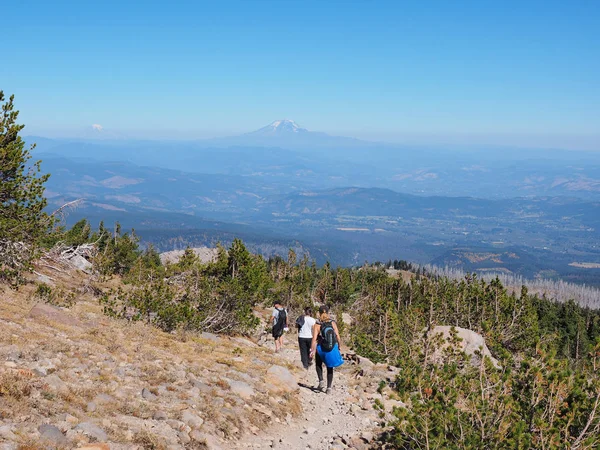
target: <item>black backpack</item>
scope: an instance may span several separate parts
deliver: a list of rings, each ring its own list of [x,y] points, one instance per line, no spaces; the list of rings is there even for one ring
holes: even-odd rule
[[[284,308],[280,309],[277,309],[278,313],[278,318],[276,324],[274,325],[274,329],[278,331],[282,332],[286,325],[287,314]]]
[[[335,331],[332,325],[332,320],[327,322],[321,323],[320,330],[320,341],[321,349],[326,352],[331,351],[334,347],[337,342]]]
[[[296,326],[298,329],[299,331],[304,325],[305,321],[305,317],[303,314],[296,319]]]

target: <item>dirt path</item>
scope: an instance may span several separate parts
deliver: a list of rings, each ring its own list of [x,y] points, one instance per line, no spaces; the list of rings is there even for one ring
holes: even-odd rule
[[[335,369],[332,393],[328,395],[316,389],[318,381],[314,365],[302,377],[303,369],[298,369],[300,392],[303,414],[300,418],[283,417],[279,418],[280,424],[276,424],[264,433],[246,438],[238,443],[236,448],[268,449],[272,448],[285,449],[368,449],[367,441],[371,441],[377,418],[377,413],[373,408],[369,397],[373,387],[366,384],[365,379],[357,380],[354,375],[356,367],[346,362],[341,368]],[[299,366],[299,351],[289,339],[281,356],[295,365]]]

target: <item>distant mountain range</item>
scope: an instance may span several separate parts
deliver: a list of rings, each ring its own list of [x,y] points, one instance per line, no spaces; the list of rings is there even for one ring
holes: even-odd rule
[[[310,131],[300,127],[294,120],[283,119],[277,120],[266,126],[255,131],[236,136],[213,139],[209,140],[210,144],[220,146],[234,146],[239,145],[248,146],[271,147],[278,147],[290,149],[299,149],[305,151],[327,148],[331,149],[340,148],[369,148],[378,144],[347,137],[333,136],[326,133]]]

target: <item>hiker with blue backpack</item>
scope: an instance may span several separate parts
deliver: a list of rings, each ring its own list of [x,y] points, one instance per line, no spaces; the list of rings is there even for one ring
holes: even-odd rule
[[[319,309],[318,320],[313,327],[310,357],[314,357],[317,375],[319,380],[318,389],[322,391],[324,387],[323,376],[323,364],[325,364],[327,371],[327,384],[326,393],[330,395],[333,381],[333,369],[343,364],[340,348],[341,346],[341,341],[336,323],[331,318],[329,314],[329,309],[326,305],[322,305]]]

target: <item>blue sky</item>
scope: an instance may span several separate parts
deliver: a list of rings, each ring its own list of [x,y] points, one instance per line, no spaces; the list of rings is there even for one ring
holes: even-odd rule
[[[600,149],[600,1],[497,1],[425,2],[347,1],[233,1],[201,2],[105,1],[101,2],[23,1],[2,5],[4,43],[0,68],[0,89],[14,94],[28,132],[45,135],[74,135],[96,123],[123,136],[158,138],[198,138],[250,131],[279,118],[291,118],[308,129],[381,140],[506,143]]]

